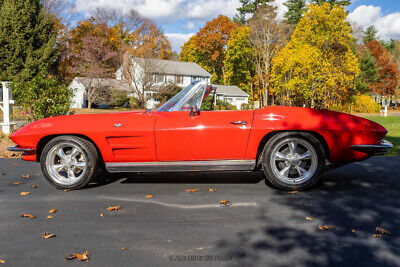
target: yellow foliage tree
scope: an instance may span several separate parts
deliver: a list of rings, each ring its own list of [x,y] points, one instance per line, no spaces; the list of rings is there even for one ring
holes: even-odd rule
[[[347,14],[343,7],[326,3],[321,5],[309,5],[305,13],[299,22],[288,45],[272,60],[271,85],[283,105],[303,105],[321,108],[328,108],[335,104],[348,101],[353,92],[355,77],[360,73],[358,61],[350,47],[352,41],[351,28],[347,21]]]

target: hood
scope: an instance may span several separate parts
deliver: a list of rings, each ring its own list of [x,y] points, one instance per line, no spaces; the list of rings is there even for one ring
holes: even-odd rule
[[[142,114],[146,111],[135,111],[131,112],[110,113],[98,114],[81,114],[69,115],[57,116],[38,120],[26,125],[15,132],[9,137],[15,142],[16,137],[27,135],[31,135],[40,132],[41,134],[46,133],[53,134],[58,132],[65,133],[73,132],[80,128],[84,127],[86,128],[88,127],[95,128],[103,123],[108,121],[112,122],[117,119],[129,117],[133,116],[137,114]]]

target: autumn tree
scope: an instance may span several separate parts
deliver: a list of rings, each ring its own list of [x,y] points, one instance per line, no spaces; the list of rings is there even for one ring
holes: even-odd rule
[[[171,47],[170,43],[168,39],[164,34],[162,30],[155,24],[149,20],[145,20],[138,28],[129,35],[128,43],[125,51],[130,52],[136,56],[143,57],[149,57],[161,59],[169,59],[171,56]]]
[[[311,0],[311,3],[321,5],[325,3],[327,3],[331,5],[332,6],[334,5],[347,6],[351,4],[351,0]]]
[[[284,4],[287,8],[288,9],[284,16],[287,22],[292,25],[296,25],[300,19],[302,15],[306,9],[306,1],[304,0],[287,0]]]
[[[377,32],[378,32],[375,26],[373,25],[372,25],[368,27],[363,31],[364,36],[363,39],[364,44],[368,43],[373,40],[377,40]]]
[[[92,104],[103,100],[103,96],[108,95],[103,91],[107,89],[101,87],[99,78],[114,78],[114,74],[119,65],[119,54],[111,49],[108,45],[108,41],[104,38],[94,35],[88,35],[83,37],[80,45],[81,49],[76,51],[71,55],[72,59],[72,73],[76,76],[81,76],[90,78],[90,82],[87,86],[87,94],[88,108],[92,108]]]
[[[270,74],[271,64],[272,60],[285,45],[289,37],[290,33],[288,25],[276,19],[276,7],[269,5],[264,5],[258,9],[254,16],[249,22],[250,30],[249,39],[253,49],[255,68],[259,86],[262,92],[263,105],[268,105],[269,101]]]
[[[200,63],[201,60],[200,55],[197,51],[195,45],[195,40],[196,36],[194,36],[184,43],[181,49],[180,57],[180,61],[187,62],[193,62]]]
[[[371,85],[373,92],[383,96],[388,97],[396,94],[396,90],[399,82],[399,70],[397,65],[393,62],[392,62],[390,53],[383,47],[381,43],[376,40],[372,40],[366,44],[366,46],[370,52],[373,57],[375,58],[376,62],[380,69],[379,74],[379,78],[376,82]]]
[[[250,28],[247,26],[243,26],[234,30],[232,33],[231,39],[228,41],[225,62],[226,84],[231,85],[235,85],[242,89],[244,89],[248,94],[252,96],[252,79],[255,74],[254,68],[253,57],[253,51],[252,46],[249,39],[250,32]]]
[[[274,59],[272,65],[271,83],[280,97],[282,104],[306,105],[311,107],[328,108],[335,104],[348,101],[352,93],[355,78],[359,73],[358,61],[351,49],[350,45],[353,39],[351,35],[351,29],[347,21],[347,13],[342,6],[333,6],[326,3],[320,5],[309,5],[306,12],[299,22],[289,43]]]
[[[395,45],[392,53],[393,59],[393,61],[397,66],[400,74],[400,40],[396,40],[395,43]],[[397,88],[395,99],[397,99],[397,105],[399,104],[400,96],[400,81],[398,84],[398,90]]]
[[[74,3],[72,1],[66,0],[41,0],[44,10],[45,14],[52,17],[55,21],[56,24],[59,23],[69,27],[72,23],[76,18],[76,14],[77,13],[73,12],[74,7]]]
[[[226,51],[226,47],[232,31],[236,26],[228,17],[221,15],[211,21],[207,22],[203,28],[182,47],[181,60],[186,61],[191,61],[197,63],[209,72],[212,73],[212,82],[220,83],[224,83],[225,77],[224,63]]]
[[[161,28],[149,19],[142,16],[136,10],[132,9],[127,12],[117,8],[103,7],[99,7],[94,12],[93,17],[98,24],[102,25],[106,25],[111,28],[116,26],[120,28],[122,32],[121,36],[121,45],[123,45],[123,52],[129,52],[137,56],[142,56],[140,57],[149,56],[161,59],[169,59],[171,56],[171,47],[168,39],[165,35]]]
[[[110,8],[98,8],[92,17],[85,20],[79,21],[77,26],[70,31],[68,38],[64,43],[66,46],[65,50],[68,52],[62,62],[62,71],[68,82],[74,77],[70,70],[71,62],[71,58],[70,54],[83,49],[82,43],[84,38],[88,36],[95,36],[101,38],[104,45],[111,51],[119,53],[121,61],[123,53],[128,52],[140,57],[147,57],[167,59],[171,56],[171,47],[167,38],[159,27],[146,18],[139,15],[136,11],[132,10],[126,14],[119,10]]]

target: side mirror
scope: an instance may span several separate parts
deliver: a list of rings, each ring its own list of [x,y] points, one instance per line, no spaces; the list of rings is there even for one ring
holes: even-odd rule
[[[195,106],[191,106],[190,109],[190,116],[193,116],[200,115],[200,110]]]

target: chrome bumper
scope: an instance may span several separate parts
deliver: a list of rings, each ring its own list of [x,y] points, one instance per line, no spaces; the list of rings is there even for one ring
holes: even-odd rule
[[[14,152],[31,152],[35,150],[32,148],[26,148],[15,146],[13,147],[9,147],[8,150]]]
[[[393,147],[392,143],[386,140],[384,140],[380,143],[382,144],[368,145],[353,145],[350,147],[354,150],[365,153],[376,155],[383,155],[387,153],[389,149],[393,148]]]

